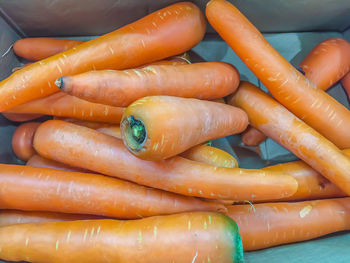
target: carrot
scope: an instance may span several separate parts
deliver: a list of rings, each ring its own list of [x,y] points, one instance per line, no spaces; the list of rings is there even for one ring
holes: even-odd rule
[[[0,164],[0,182],[3,186],[0,195],[0,209],[13,209],[33,211],[47,211],[69,213],[100,215],[121,218],[134,218],[191,211],[226,211],[222,205],[211,202],[205,202],[192,197],[187,197],[171,193],[156,189],[149,188],[114,178],[110,178],[102,175],[63,171],[53,169],[24,166],[8,165]]]
[[[53,119],[56,120],[61,120],[67,122],[73,123],[77,125],[87,127],[92,129],[96,129],[108,127],[119,127],[119,125],[117,124],[106,123],[100,122],[89,121],[72,118],[60,117],[54,116]]]
[[[155,65],[137,69],[118,71],[107,70],[86,72],[78,75],[61,77],[56,83],[60,89],[70,95],[89,101],[102,104],[121,107],[127,106],[137,100],[146,96],[159,95],[164,95],[191,98],[205,99],[210,100],[224,97],[235,91],[239,83],[239,73],[232,65],[222,62],[204,62],[177,66],[165,65]]]
[[[188,160],[181,157],[176,157],[158,162],[145,161],[136,157],[127,150],[122,141],[94,130],[57,120],[51,120],[42,124],[37,131],[34,140],[34,147],[43,157],[55,160],[73,166],[89,169],[104,174],[135,182],[140,184],[190,196],[195,196],[212,199],[257,200],[276,199],[292,195],[296,192],[297,188],[296,180],[290,176],[279,173],[260,170],[232,168],[222,168]]]
[[[248,67],[259,79],[279,102],[310,126],[319,132],[328,139],[341,148],[350,148],[350,111],[322,90],[318,89],[301,73],[297,70],[286,60],[267,42],[259,31],[232,5],[228,2],[223,0],[211,0],[206,7],[206,11],[207,17],[210,23],[219,34],[229,45]]]
[[[195,262],[238,263],[243,262],[242,244],[236,223],[227,216],[217,213],[210,213],[196,212],[126,221],[112,220],[96,220],[82,221],[37,223],[8,226],[0,229],[0,258],[4,260],[16,261],[47,262],[129,262],[158,263],[173,262],[182,263]]]
[[[73,40],[38,37],[40,38],[26,38],[18,40],[14,43],[13,48],[14,52],[16,55],[29,60],[36,61],[44,59],[62,52],[72,48],[84,42],[82,41]]]
[[[266,140],[267,137],[261,132],[255,128],[251,126],[249,126],[248,129],[243,132],[241,138],[243,143],[248,146],[257,146],[261,143]]]
[[[0,210],[0,227],[11,225],[31,223],[46,222],[62,222],[66,221],[85,220],[89,220],[102,218],[104,217],[100,217],[92,215],[65,214],[64,213],[42,212],[23,211],[15,210]]]
[[[246,114],[240,109],[224,104],[208,101],[194,99],[164,96],[151,96],[137,100],[125,109],[121,123],[121,130],[123,139],[125,144],[131,152],[140,158],[148,160],[158,160],[165,159],[178,154],[194,146],[206,141],[230,135],[241,132],[247,127],[248,123]]]
[[[246,251],[256,250],[283,244],[298,242],[311,239],[335,232],[345,230],[350,230],[350,197],[346,198],[328,199],[313,201],[308,201],[292,203],[269,203],[257,204],[252,207],[251,205],[236,205],[228,207],[228,215],[237,222],[243,242],[243,249]]]
[[[59,92],[44,98],[35,100],[18,106],[6,111],[6,113],[22,113],[41,114],[58,116],[74,118],[98,122],[104,122],[119,123],[123,114],[124,108],[110,106],[88,102],[66,94],[62,92]]]
[[[54,84],[55,80],[62,76],[77,74],[91,70],[131,68],[185,52],[194,46],[203,38],[205,31],[205,18],[197,6],[188,2],[180,2],[159,10],[137,21],[98,38],[86,42],[66,51],[35,63],[16,72],[0,83],[0,112],[4,111],[23,103],[49,95],[58,91],[58,87]]]
[[[218,167],[222,167],[233,168],[238,167],[238,163],[236,159],[228,153],[215,147],[204,145],[197,145],[182,153],[179,155],[185,158],[190,160],[209,164]]]
[[[31,122],[27,123],[24,123],[17,127],[13,135],[12,140],[12,148],[14,153],[17,157],[18,158],[24,161],[26,161],[30,159],[35,153],[35,151],[33,147],[33,141],[35,132],[38,127],[41,123],[39,122]]]
[[[68,165],[44,158],[39,155],[35,154],[27,161],[26,166],[36,167],[49,168],[59,170],[75,172],[79,172],[83,173],[90,172],[89,170],[76,167],[73,167]]]
[[[350,99],[350,71],[341,81],[341,83],[347,94],[349,99]]]
[[[247,82],[242,82],[237,92],[229,98],[229,103],[242,108],[248,115],[250,124],[289,150],[335,184],[346,193],[350,196],[350,159],[332,143],[292,114],[281,105],[254,85]]]
[[[2,113],[3,116],[7,119],[14,122],[23,122],[30,121],[41,117],[44,115],[38,114],[30,114],[22,113],[24,114],[10,113]]]
[[[316,45],[306,57],[300,64],[301,69],[304,71],[305,75],[312,83],[316,85],[319,89],[326,90],[333,85],[342,78],[343,78],[350,69],[350,43],[345,40],[338,38],[330,38]]]

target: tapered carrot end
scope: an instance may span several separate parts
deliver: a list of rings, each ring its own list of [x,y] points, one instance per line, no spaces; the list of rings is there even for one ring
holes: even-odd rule
[[[64,77],[60,77],[62,78],[58,78],[55,82],[55,85],[60,89],[64,91],[64,80],[63,82]]]

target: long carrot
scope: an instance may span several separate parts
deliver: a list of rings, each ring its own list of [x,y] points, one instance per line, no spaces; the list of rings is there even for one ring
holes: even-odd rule
[[[346,75],[346,74],[350,69],[350,43],[345,40],[338,38],[332,38],[324,41],[315,46],[312,50],[300,64],[301,69],[304,71],[305,75],[312,83],[316,85],[319,89],[326,90]]]
[[[31,211],[9,210],[0,210],[0,227],[11,225],[31,223],[46,222],[62,222],[66,221],[85,220],[101,219],[104,217],[100,217],[92,215],[65,214],[65,213],[41,212]]]
[[[206,14],[210,23],[219,34],[229,45],[248,67],[262,82],[276,99],[293,113],[328,139],[341,148],[350,148],[350,111],[322,90],[318,89],[301,73],[297,70],[286,60],[267,42],[259,31],[249,22],[247,18],[240,13],[238,9],[228,2],[223,0],[211,0],[206,7]]]
[[[126,221],[110,220],[94,220],[84,221],[39,223],[16,225],[0,228],[0,258],[5,260],[39,262],[84,262],[88,263],[97,262],[103,263],[116,262],[165,263],[169,262],[186,263],[193,262],[238,263],[243,262],[242,244],[236,223],[227,216],[217,213],[203,213],[196,212]]]
[[[115,69],[122,69],[134,67],[182,53],[188,50],[198,43],[204,36],[206,26],[204,17],[198,7],[191,3],[187,2],[180,2],[159,10],[137,21],[96,39],[85,42],[71,49],[35,63],[16,72],[0,83],[0,110],[1,112],[23,103],[49,95],[58,91],[58,87],[54,84],[55,80],[62,76],[76,74],[96,69],[97,70],[112,68]]]
[[[239,107],[246,111],[251,125],[255,127],[274,140],[289,150],[335,184],[346,193],[350,196],[350,158],[347,156],[332,143],[292,114],[285,108],[265,93],[255,86],[247,82],[241,82],[239,89],[233,96],[229,98],[229,103]]]
[[[35,211],[46,211],[83,214],[91,214],[122,218],[134,218],[191,211],[225,211],[224,206],[210,202],[205,202],[195,198],[182,196],[156,189],[149,188],[114,178],[110,178],[102,175],[64,171],[46,168],[0,164],[0,183],[2,186],[2,190],[0,194],[0,209],[13,209]]]
[[[177,66],[155,65],[137,69],[118,71],[107,70],[86,72],[78,75],[61,77],[56,83],[61,90],[69,94],[88,101],[114,106],[123,107],[127,106],[138,99],[148,96],[161,95],[212,100],[226,96],[235,91],[239,83],[239,73],[232,65],[222,62],[204,62]]]
[[[15,42],[13,46],[14,53],[18,56],[29,60],[36,61],[44,59],[62,52],[72,48],[84,42],[82,41],[64,39],[48,38],[41,37],[39,38],[27,38],[21,39]]]
[[[18,158],[24,161],[26,161],[30,159],[35,153],[35,151],[33,147],[33,141],[35,132],[38,127],[41,123],[39,122],[30,122],[28,123],[24,123],[17,127],[13,135],[12,140],[12,147],[13,151]]]
[[[30,121],[41,117],[44,115],[38,114],[30,114],[22,113],[24,114],[10,113],[2,113],[3,116],[7,119],[11,121],[18,122],[23,122]]]
[[[34,139],[34,148],[43,156],[73,166],[89,169],[104,174],[124,179],[145,185],[191,196],[195,196],[213,199],[256,200],[276,199],[292,195],[296,192],[297,188],[296,180],[290,176],[279,173],[260,170],[232,168],[222,168],[188,160],[181,157],[174,157],[170,159],[157,162],[144,161],[136,157],[127,150],[122,141],[94,130],[57,120],[50,120],[39,126]]]
[[[131,152],[140,158],[148,160],[158,160],[165,159],[178,154],[194,146],[206,141],[242,132],[248,126],[248,120],[245,112],[235,107],[220,103],[195,99],[184,98],[165,96],[151,96],[137,100],[125,109],[121,123],[121,130],[123,139],[125,144]]]
[[[30,113],[50,115],[57,116],[74,118],[98,122],[102,122],[119,123],[123,114],[124,108],[110,106],[88,102],[80,99],[73,96],[68,95],[62,92],[58,92],[47,97],[35,100],[15,107],[5,112],[8,113]]]
[[[341,81],[341,83],[347,94],[349,99],[350,99],[350,71]]]
[[[236,205],[228,207],[228,215],[235,220],[238,225],[242,239],[243,245],[243,249],[246,251],[256,250],[283,244],[298,242],[311,239],[335,232],[350,229],[350,197],[346,198],[328,199],[314,201],[310,201],[291,203],[270,203],[256,204],[252,207],[251,205]]]
[[[248,146],[257,146],[261,143],[266,140],[267,137],[261,132],[255,128],[251,126],[249,126],[247,130],[242,133],[241,139],[244,144]]]

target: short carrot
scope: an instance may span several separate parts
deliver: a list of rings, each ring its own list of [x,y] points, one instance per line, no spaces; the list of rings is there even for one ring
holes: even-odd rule
[[[44,115],[38,114],[30,114],[22,113],[24,114],[18,113],[2,113],[3,116],[7,119],[14,122],[24,122],[34,120],[43,116]]]
[[[34,140],[34,148],[44,157],[74,166],[92,170],[104,174],[120,178],[140,184],[186,195],[214,199],[247,200],[271,200],[293,195],[297,189],[296,180],[290,176],[279,173],[260,170],[233,168],[222,168],[188,160],[181,157],[174,157],[170,159],[157,162],[144,161],[136,157],[127,150],[122,141],[88,128],[56,120],[51,120],[42,124],[37,131]]]
[[[343,39],[337,38],[330,38],[316,45],[300,64],[300,68],[304,71],[305,75],[312,83],[316,85],[319,89],[326,90],[346,75],[346,73],[350,71],[350,43]]]
[[[350,230],[350,197],[346,198],[341,198],[289,203],[265,203],[252,205],[236,205],[228,207],[228,215],[235,220],[238,225],[242,239],[244,251],[256,250],[275,246],[283,244],[298,242],[311,239],[335,232],[345,230]]]
[[[310,126],[319,132],[328,139],[341,148],[350,148],[350,111],[322,90],[318,89],[301,73],[296,69],[286,60],[266,41],[262,35],[248,20],[240,11],[227,1],[221,0],[212,0],[207,4],[206,11],[207,17],[210,23],[214,28],[248,67],[259,79],[279,102]]]
[[[29,122],[27,123],[21,124],[21,125],[17,127],[13,135],[12,140],[12,149],[17,158],[22,159],[20,160],[26,161],[30,159],[34,154],[35,156],[35,151],[33,147],[33,141],[35,132],[38,127],[41,123],[39,122]]]
[[[264,92],[252,84],[246,82],[242,82],[237,92],[229,98],[229,103],[243,109],[248,115],[250,124],[289,150],[335,184],[346,193],[350,196],[350,158],[347,156],[332,143],[325,138],[291,113],[285,108]]]
[[[46,222],[62,222],[66,221],[85,220],[101,219],[104,217],[100,217],[92,215],[65,214],[65,213],[41,212],[31,211],[9,210],[0,210],[0,227],[12,225],[31,223]]]
[[[88,263],[97,262],[103,263],[116,262],[165,263],[169,262],[186,263],[192,262],[243,263],[243,255],[242,244],[237,225],[230,217],[217,213],[202,213],[197,212],[165,216],[159,216],[136,220],[123,221],[115,220],[97,220],[61,222],[35,223],[9,226],[0,228],[0,258],[4,260],[16,261],[45,262],[84,262]]]
[[[241,138],[243,143],[248,146],[257,146],[261,143],[266,140],[267,137],[261,132],[255,128],[251,126],[249,126],[247,130],[243,132]]]
[[[135,67],[185,52],[194,46],[203,38],[206,26],[204,17],[199,8],[190,2],[182,2],[174,4],[150,14],[145,17],[112,32],[81,44],[66,51],[37,62],[14,73],[0,83],[0,112],[29,101],[47,96],[58,91],[58,87],[54,84],[55,80],[62,76],[77,74],[91,70],[112,69],[123,69]]]
[[[350,71],[341,81],[341,83],[348,96],[349,100],[350,98]]]
[[[114,217],[119,218],[136,218],[157,215],[193,211],[225,211],[224,206],[210,202],[205,202],[195,198],[182,196],[156,189],[152,189],[129,182],[96,174],[81,173],[64,171],[46,168],[0,164],[0,184],[3,186],[0,195],[0,209],[11,209],[35,211],[45,211],[84,214],[90,214]]]
[[[133,154],[142,159],[149,160],[158,160],[165,159],[178,154],[194,146],[209,140],[215,139],[242,132],[247,127],[248,123],[247,115],[241,109],[228,105],[214,102],[195,99],[184,98],[165,96],[151,96],[140,99],[136,101],[126,108],[121,121],[121,130],[124,143]]]
[[[232,65],[222,62],[204,62],[177,66],[161,65],[155,65],[149,66],[139,69],[113,71],[111,70],[91,71],[76,75],[70,76],[64,76],[57,80],[56,85],[63,91],[70,95],[89,101],[102,104],[120,107],[124,107],[129,105],[139,99],[147,96],[162,95],[211,100],[224,97],[234,92],[238,86],[239,82],[239,73]]]
[[[123,114],[124,108],[116,107],[88,102],[72,96],[70,96],[62,92],[58,92],[47,97],[35,100],[18,106],[13,108],[5,113],[22,113],[41,114],[57,116],[74,118],[92,121],[100,122],[104,122],[119,123]]]

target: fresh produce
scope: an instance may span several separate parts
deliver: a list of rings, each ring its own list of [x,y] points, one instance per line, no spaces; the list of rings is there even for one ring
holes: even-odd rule
[[[244,111],[232,106],[220,103],[195,99],[184,98],[165,96],[152,96],[139,99],[126,108],[123,115],[121,123],[121,130],[124,143],[133,154],[142,159],[149,160],[159,160],[168,158],[176,155],[194,146],[209,140],[215,139],[242,132],[248,126],[248,120]]]
[[[266,140],[267,137],[261,132],[255,128],[251,126],[249,126],[246,131],[243,132],[241,138],[243,143],[248,146],[257,146],[261,143]]]

